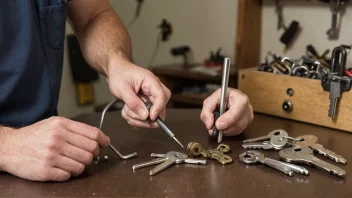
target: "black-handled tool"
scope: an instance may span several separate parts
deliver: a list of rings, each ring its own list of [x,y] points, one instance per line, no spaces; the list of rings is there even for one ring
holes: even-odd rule
[[[174,134],[165,124],[159,116],[158,116],[156,120],[156,121],[161,128],[162,128],[164,132],[177,142],[183,149],[185,147],[180,143],[182,142],[178,141]],[[143,101],[148,109],[149,110],[150,110],[153,104],[145,97],[144,97],[140,95],[139,96]],[[148,116],[147,121],[150,121],[150,119]]]

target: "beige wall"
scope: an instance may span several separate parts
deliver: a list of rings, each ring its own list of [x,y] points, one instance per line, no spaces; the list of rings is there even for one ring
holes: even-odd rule
[[[299,58],[305,53],[306,45],[311,44],[315,46],[319,53],[323,53],[327,48],[332,49],[336,46],[342,44],[352,44],[351,34],[352,36],[352,17],[351,6],[347,7],[346,12],[342,19],[341,30],[339,39],[335,41],[329,41],[326,32],[330,27],[331,23],[331,13],[327,4],[316,1],[296,0],[289,0],[283,1],[283,14],[287,26],[293,20],[299,21],[302,27],[302,31],[291,49],[285,51],[283,45],[278,41],[283,31],[284,30],[276,30],[277,21],[277,17],[275,13],[275,7],[273,4],[273,0],[264,0],[264,4],[262,16],[262,49],[261,47],[262,60],[264,60],[265,54],[270,50],[279,54]],[[352,64],[352,54],[350,54],[348,58],[349,64]]]
[[[236,28],[237,14],[237,0],[170,0],[146,0],[143,6],[140,19],[132,26],[128,30],[132,38],[133,52],[135,62],[142,67],[147,65],[153,52],[159,31],[156,27],[164,17],[172,23],[174,30],[173,34],[168,42],[160,45],[159,52],[154,64],[161,64],[177,62],[183,62],[181,57],[173,58],[169,52],[171,47],[187,44],[193,49],[194,53],[193,55],[196,62],[202,61],[209,56],[210,50],[215,50],[221,46],[225,55],[233,58],[234,52],[234,44]],[[59,112],[61,116],[70,117],[83,113],[92,112],[94,107],[92,105],[85,107],[79,107],[76,103],[76,91],[72,79],[66,50],[64,62],[64,67],[59,104]],[[127,24],[132,20],[134,13],[136,4],[136,0],[109,0],[116,11],[121,17],[123,21]],[[109,101],[112,97],[109,91],[104,78],[101,78],[100,82],[95,85],[97,104]],[[68,25],[67,33],[73,33]]]

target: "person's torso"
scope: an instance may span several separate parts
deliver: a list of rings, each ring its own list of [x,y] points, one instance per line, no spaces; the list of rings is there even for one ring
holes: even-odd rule
[[[67,4],[62,2],[62,0],[5,0],[0,2],[0,125],[19,126],[25,126],[46,118],[57,114],[56,110],[60,88],[63,59],[63,51],[67,10]]]

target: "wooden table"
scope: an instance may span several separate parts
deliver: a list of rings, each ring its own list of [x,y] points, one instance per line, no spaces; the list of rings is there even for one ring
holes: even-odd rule
[[[0,174],[0,197],[331,197],[352,197],[352,164],[352,134],[264,115],[256,114],[253,124],[241,135],[234,137],[226,137],[223,143],[230,144],[232,151],[229,155],[233,157],[234,163],[227,165],[222,165],[215,161],[209,160],[207,165],[194,165],[184,164],[176,165],[154,176],[149,176],[149,167],[133,171],[132,164],[150,160],[150,152],[163,153],[171,150],[182,151],[182,149],[159,129],[151,130],[135,130],[125,123],[118,112],[107,112],[106,121],[103,127],[103,131],[110,136],[113,144],[124,154],[135,151],[139,153],[137,158],[126,160],[121,160],[113,155],[108,149],[101,149],[101,156],[109,154],[109,161],[89,165],[83,175],[63,183],[51,182],[44,183],[27,181],[4,173]],[[244,139],[266,134],[270,131],[279,128],[287,130],[290,135],[295,136],[306,134],[312,134],[318,136],[322,144],[345,157],[349,161],[347,165],[336,165],[347,170],[347,177],[343,179],[314,168],[306,166],[310,172],[310,176],[296,175],[289,177],[277,171],[262,165],[245,165],[238,161],[238,155],[244,151],[240,144]],[[205,148],[213,148],[217,146],[215,139],[209,137],[199,118],[200,110],[170,110],[168,112],[166,123],[174,132],[179,140],[186,144],[192,141],[200,142]],[[100,114],[87,114],[76,117],[75,119],[98,127]],[[264,151],[266,156],[278,159],[278,151]],[[329,162],[334,163],[323,157],[318,157]]]

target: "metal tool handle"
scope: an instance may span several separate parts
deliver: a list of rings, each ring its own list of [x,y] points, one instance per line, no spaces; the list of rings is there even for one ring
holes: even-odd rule
[[[225,58],[224,61],[222,79],[221,91],[220,106],[220,117],[226,111],[227,97],[227,92],[229,77],[230,63],[231,59],[229,58]],[[219,131],[218,136],[218,143],[222,142],[222,131]]]

